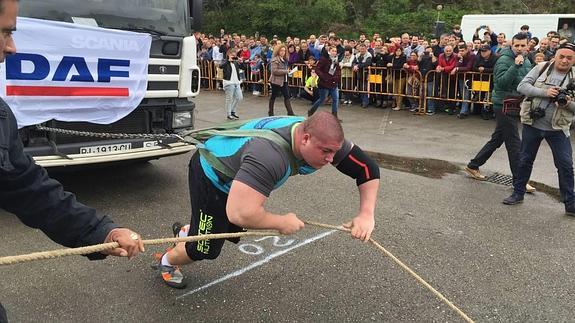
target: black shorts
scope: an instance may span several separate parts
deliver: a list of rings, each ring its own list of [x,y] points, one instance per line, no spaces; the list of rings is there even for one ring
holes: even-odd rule
[[[221,191],[214,186],[204,173],[200,163],[199,153],[196,151],[191,158],[189,166],[189,187],[192,213],[188,235],[209,234],[237,232],[243,231],[243,229],[229,222],[226,212],[227,194]],[[188,256],[193,260],[214,259],[218,257],[225,241],[221,239],[215,240],[206,240],[194,242],[186,242],[186,251]],[[239,242],[239,238],[227,239],[235,243]]]

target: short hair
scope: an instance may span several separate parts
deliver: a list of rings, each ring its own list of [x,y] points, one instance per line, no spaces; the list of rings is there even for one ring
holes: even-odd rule
[[[311,135],[320,138],[320,140],[336,140],[340,142],[344,142],[344,133],[341,124],[337,118],[332,114],[328,112],[324,111],[318,111],[311,116],[306,119],[303,123],[303,132]]]
[[[544,61],[545,59],[545,54],[543,53],[539,53],[541,52],[537,53],[534,55],[534,59],[539,57],[543,57]]]
[[[539,38],[537,37],[532,37],[531,40],[535,41],[535,45],[536,47],[539,43]]]
[[[529,26],[527,25],[522,25],[520,29],[521,30],[529,30]]]
[[[517,40],[527,40],[529,36],[524,33],[518,33],[514,35],[512,39],[512,44]]]

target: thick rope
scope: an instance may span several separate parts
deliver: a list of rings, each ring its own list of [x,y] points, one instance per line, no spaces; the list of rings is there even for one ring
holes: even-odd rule
[[[470,318],[452,302],[428,283],[416,273],[375,240],[371,238],[368,240],[377,248],[390,258],[403,269],[434,294],[442,301],[445,303],[458,314],[467,322],[475,322]],[[333,229],[345,232],[349,232],[352,230],[338,226],[334,226],[310,221],[303,221],[307,224],[320,227],[329,229]]]
[[[18,264],[16,263],[28,262],[38,260],[51,259],[74,255],[82,255],[109,250],[119,247],[117,242],[102,244],[84,247],[64,249],[34,253],[16,256],[0,257],[0,266]],[[142,240],[145,245],[155,245],[173,243],[218,239],[238,238],[249,236],[264,236],[277,235],[277,232],[265,231],[251,231],[235,233],[215,234],[160,239]],[[467,322],[475,322],[470,318],[454,304],[395,256],[376,241],[370,238],[369,241],[424,286],[452,309]],[[341,226],[336,226],[310,221],[304,221],[304,223],[318,227],[346,232],[352,231]]]
[[[0,259],[0,266],[18,264],[16,263],[28,262],[38,260],[52,259],[62,257],[74,255],[83,255],[115,249],[120,245],[116,242],[112,242],[108,243],[90,246],[75,248],[61,249],[50,251],[32,253],[23,255],[2,257]],[[249,232],[228,233],[220,234],[213,234],[193,236],[146,240],[141,241],[146,245],[153,245],[203,240],[218,239],[238,238],[250,236],[264,236],[277,235],[277,232],[267,231],[251,231]]]

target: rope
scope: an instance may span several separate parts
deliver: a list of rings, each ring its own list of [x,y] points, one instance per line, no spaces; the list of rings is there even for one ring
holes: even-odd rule
[[[0,257],[0,266],[10,265],[38,260],[51,259],[74,255],[82,255],[109,250],[119,247],[117,242],[102,244],[84,247],[54,250],[52,251],[39,252],[16,256]],[[265,231],[251,231],[247,232],[200,235],[196,236],[180,237],[159,239],[143,240],[144,245],[154,245],[215,239],[220,239],[237,238],[249,236],[264,236],[277,235],[277,232]],[[467,322],[475,322],[470,318],[452,302],[428,283],[416,273],[375,240],[370,237],[369,241],[404,270],[451,308]],[[313,226],[345,232],[351,232],[351,230],[340,226],[335,226],[317,222],[304,220],[303,222]]]
[[[51,259],[74,255],[83,255],[115,249],[120,245],[116,242],[111,242],[109,243],[101,244],[90,246],[75,248],[61,249],[50,251],[39,252],[22,255],[2,257],[0,259],[0,266],[8,265],[39,260]],[[228,233],[218,234],[212,234],[195,236],[168,238],[163,239],[141,240],[146,245],[153,245],[173,243],[214,239],[220,239],[237,238],[251,236],[262,236],[277,235],[277,232],[265,231],[251,231],[249,232]]]
[[[475,322],[470,318],[452,302],[428,283],[415,272],[411,269],[375,240],[371,238],[368,240],[377,248],[390,258],[398,265],[415,279],[429,290],[452,309],[466,321],[469,322]],[[315,226],[329,229],[333,229],[345,232],[350,232],[351,230],[337,226],[328,225],[326,224],[309,221],[303,221],[307,224]]]

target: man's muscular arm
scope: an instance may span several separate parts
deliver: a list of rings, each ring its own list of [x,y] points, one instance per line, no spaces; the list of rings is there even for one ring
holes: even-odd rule
[[[282,216],[268,212],[264,209],[264,204],[266,200],[266,196],[240,181],[234,180],[231,186],[226,207],[226,211],[229,219],[234,224],[244,228],[257,229],[270,229],[277,230],[282,234],[290,235],[296,232],[304,227],[304,223],[293,213],[288,213]]]
[[[343,225],[351,230],[352,237],[364,241],[368,241],[374,228],[375,222],[374,215],[380,176],[379,169],[376,163],[363,152],[358,146],[354,145],[348,154],[336,167],[343,173],[355,179],[360,193],[360,208],[359,213],[352,219],[353,220]]]

